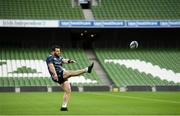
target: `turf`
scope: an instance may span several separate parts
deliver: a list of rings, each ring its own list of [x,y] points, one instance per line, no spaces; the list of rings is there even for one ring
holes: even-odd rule
[[[81,92],[79,93],[73,92],[71,96],[69,107],[69,112],[60,112],[59,107],[61,103],[63,93],[61,91],[60,93],[56,92],[57,93],[0,93],[0,115],[180,115],[180,93],[176,92],[124,92],[119,93],[103,92]]]

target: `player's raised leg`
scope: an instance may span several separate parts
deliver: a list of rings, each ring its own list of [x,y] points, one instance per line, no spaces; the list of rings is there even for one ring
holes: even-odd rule
[[[91,64],[91,65],[83,69],[77,70],[66,70],[64,71],[63,78],[70,78],[72,76],[78,76],[82,74],[88,72],[86,73],[91,73],[92,71],[92,69],[94,65],[94,63]]]

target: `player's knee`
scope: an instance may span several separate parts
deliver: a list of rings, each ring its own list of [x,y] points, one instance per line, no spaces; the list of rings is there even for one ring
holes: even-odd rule
[[[71,89],[67,90],[64,92],[69,95],[71,94]]]
[[[71,77],[71,73],[68,71],[64,71],[63,78],[67,78]]]
[[[64,84],[64,90],[66,94],[71,94],[71,87],[70,83],[66,81]]]

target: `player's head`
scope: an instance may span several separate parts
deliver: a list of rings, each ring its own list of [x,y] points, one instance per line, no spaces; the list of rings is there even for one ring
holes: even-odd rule
[[[56,45],[55,45],[53,46],[52,46],[51,50],[52,54],[54,54],[56,56],[60,56],[61,51],[60,50],[60,46]]]

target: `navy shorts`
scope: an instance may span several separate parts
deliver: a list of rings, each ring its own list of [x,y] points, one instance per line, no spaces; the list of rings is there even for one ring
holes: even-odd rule
[[[68,80],[67,77],[65,80],[63,77],[63,73],[64,71],[59,72],[61,73],[57,73],[58,77],[58,82],[56,79],[55,81],[53,77],[52,80],[57,83],[61,84]]]

